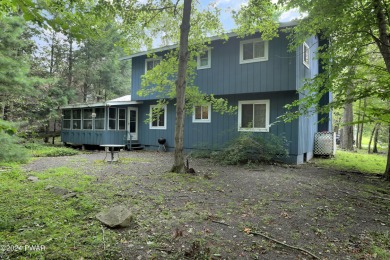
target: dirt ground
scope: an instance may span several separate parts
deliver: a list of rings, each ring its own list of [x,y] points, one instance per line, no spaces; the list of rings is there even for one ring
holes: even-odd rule
[[[136,228],[113,230],[121,237],[117,245],[119,249],[118,255],[123,259],[308,259],[315,258],[300,249],[308,251],[320,259],[380,259],[390,254],[390,185],[376,176],[338,171],[322,168],[313,163],[298,166],[278,165],[222,166],[208,159],[199,159],[189,158],[190,166],[196,170],[196,175],[168,173],[172,163],[173,154],[142,151],[120,152],[120,162],[110,164],[102,162],[105,153],[100,151],[76,156],[38,159],[26,166],[26,170],[36,172],[63,166],[79,169],[85,173],[96,177],[96,184],[105,184],[105,189],[96,190],[95,199],[103,205],[110,206],[121,204],[128,205],[134,213],[138,224]],[[264,235],[288,245],[286,246],[262,236]]]

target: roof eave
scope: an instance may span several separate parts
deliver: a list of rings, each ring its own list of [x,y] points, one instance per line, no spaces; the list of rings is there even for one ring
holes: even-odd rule
[[[124,57],[123,57],[118,60],[127,60],[137,57],[153,53],[160,52],[177,48],[178,46],[178,44],[172,44],[174,45],[170,45],[145,51],[140,52]],[[297,20],[293,20],[293,21],[281,23],[279,24],[279,28],[282,28],[295,26],[299,23],[298,22]],[[208,40],[213,41],[223,39],[223,37],[221,36],[213,36],[208,38],[210,39]],[[228,33],[224,34],[229,38],[237,36],[237,34],[233,32]]]

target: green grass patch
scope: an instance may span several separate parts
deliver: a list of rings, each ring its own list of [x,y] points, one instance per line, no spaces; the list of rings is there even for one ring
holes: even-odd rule
[[[322,159],[316,158],[318,159],[313,160],[318,164],[337,169],[348,171],[358,171],[364,173],[381,174],[385,171],[386,163],[386,156],[378,154],[371,154],[356,152],[352,152],[337,150],[335,157],[330,159]]]
[[[1,166],[0,179],[0,194],[7,194],[0,197],[0,245],[13,246],[0,251],[0,258],[13,259],[19,258],[26,259],[108,259],[117,257],[116,244],[116,234],[108,229],[104,230],[104,238],[101,224],[94,217],[99,210],[96,202],[89,194],[94,188],[92,177],[66,167],[48,170],[42,173],[23,173],[17,165]],[[63,188],[77,192],[78,197],[66,199],[45,189],[49,185]],[[36,182],[27,181],[28,175],[34,175],[40,179]],[[41,250],[29,250],[30,246],[40,246]]]
[[[60,147],[51,145],[36,143],[28,143],[24,145],[30,152],[34,157],[51,157],[66,156],[70,156],[79,154],[80,152],[74,149],[65,147]]]

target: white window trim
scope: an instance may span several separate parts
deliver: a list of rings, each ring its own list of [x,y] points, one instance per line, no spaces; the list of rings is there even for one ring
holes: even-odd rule
[[[158,58],[151,58],[145,59],[145,74],[147,71],[147,62],[150,61],[155,61],[159,60],[161,63],[162,58],[160,57],[156,57]]]
[[[198,70],[202,69],[206,69],[211,68],[211,48],[209,47],[207,48],[208,56],[208,65],[203,66],[199,65],[201,64],[200,58],[200,54],[198,54],[197,59],[197,68]]]
[[[309,70],[310,68],[310,48],[306,42],[304,42],[303,45],[303,50],[302,57],[303,63]],[[308,58],[309,62],[308,64],[305,60],[305,53],[307,47],[308,53]]]
[[[269,132],[269,127],[270,127],[269,123],[270,117],[270,100],[247,100],[245,101],[239,101],[238,104],[238,131],[255,132]],[[241,115],[242,109],[242,104],[265,104],[266,106],[266,123],[265,121],[266,127],[264,128],[243,128],[241,125],[242,113]]]
[[[257,38],[253,39],[241,41],[240,42],[240,64],[243,64],[256,62],[267,61],[268,59],[268,41],[265,41],[260,38]],[[249,43],[255,43],[258,42],[264,42],[264,57],[255,58],[246,60],[243,59],[243,45]]]
[[[164,111],[164,126],[153,126],[152,124],[153,108],[158,107],[158,105],[150,105],[150,115],[151,119],[149,123],[149,129],[159,129],[163,130],[167,129],[167,105],[165,105],[161,107]]]
[[[208,104],[198,105],[201,106],[208,106],[208,119],[196,119],[195,116],[195,107],[197,106],[194,106],[192,121],[194,123],[210,123],[211,121],[211,103],[206,103]]]

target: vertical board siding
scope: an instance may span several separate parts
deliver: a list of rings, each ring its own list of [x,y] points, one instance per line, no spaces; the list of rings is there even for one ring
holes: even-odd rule
[[[222,40],[216,40],[211,43],[211,68],[198,70],[194,83],[203,92],[210,94],[222,95],[252,93],[295,90],[296,74],[296,61],[295,53],[288,52],[288,41],[285,33],[280,33],[279,37],[269,41],[268,48],[268,60],[266,61],[242,64],[239,63],[240,47],[240,39],[236,37],[231,37],[228,41]],[[148,56],[145,55],[132,58],[132,88],[131,92],[133,100],[151,100],[156,99],[156,95],[152,95],[147,97],[141,97],[136,94],[141,86],[141,77],[145,72],[145,60]],[[244,39],[259,38],[260,34],[246,38]],[[156,55],[162,56],[167,52],[163,52]]]
[[[192,115],[186,116],[185,123],[184,143],[185,149],[197,149],[201,148],[214,149],[218,149],[239,135],[238,126],[238,116],[237,112],[232,115],[222,115],[212,111],[211,118],[211,123],[192,123]],[[157,140],[162,137],[167,139],[167,147],[174,147],[175,110],[174,104],[168,104],[167,109],[167,129],[163,130],[157,129],[149,129],[149,123],[143,122],[147,119],[149,111],[149,106],[156,104],[156,101],[145,101],[143,105],[139,107],[139,142],[146,146],[157,150],[158,146]],[[274,93],[261,93],[237,95],[221,96],[228,99],[230,105],[238,106],[238,101],[245,100],[270,99],[270,123],[276,122],[278,116],[282,115],[284,111],[283,106],[297,98],[297,94],[290,92],[284,92],[283,95]],[[296,137],[298,133],[298,119],[290,123],[286,123],[280,122],[270,127],[270,133],[281,136],[285,136],[289,142],[289,153],[295,157],[298,153],[298,141]],[[256,134],[265,136],[269,133],[257,133]]]
[[[297,48],[297,57],[296,64],[297,70],[296,83],[297,89],[301,88],[304,84],[306,78],[313,78],[319,73],[318,68],[319,64],[318,60],[316,56],[316,51],[318,48],[318,36],[314,36],[306,40],[306,42],[310,49],[310,65],[308,69],[303,63],[303,47],[302,45]],[[317,126],[318,116],[314,112],[308,115],[304,115],[300,116],[299,121],[299,128],[296,136],[298,137],[298,154],[308,153],[313,151],[314,141],[314,135],[317,131]],[[299,98],[303,97],[301,94]]]

